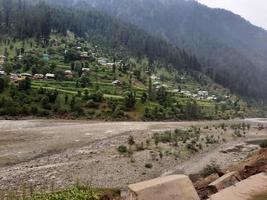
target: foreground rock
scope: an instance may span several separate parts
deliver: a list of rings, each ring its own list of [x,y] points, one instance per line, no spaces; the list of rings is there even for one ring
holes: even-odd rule
[[[267,187],[267,174],[265,173],[260,173],[262,174],[255,175],[234,185],[223,190],[218,193],[211,196],[210,199],[211,200],[248,200],[252,198],[254,196],[266,193]]]
[[[239,173],[236,171],[228,173],[214,181],[215,182],[210,183],[208,187],[209,189],[210,194],[213,194],[218,192],[239,182],[241,179]]]
[[[192,183],[188,177],[184,175],[173,175],[171,176],[163,177],[131,185],[129,185],[129,191],[126,200],[199,200],[199,198],[194,188]]]

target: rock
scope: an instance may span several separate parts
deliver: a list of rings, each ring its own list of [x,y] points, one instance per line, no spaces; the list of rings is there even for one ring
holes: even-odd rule
[[[218,192],[222,190],[235,184],[241,180],[239,173],[236,171],[225,174],[221,177],[208,185],[208,189],[210,194],[213,194]]]
[[[218,193],[211,196],[209,200],[249,200],[255,195],[262,194],[266,193],[267,183],[267,177],[266,173],[262,173],[260,174],[254,175],[247,179],[237,183],[236,185],[227,188],[223,190]]]
[[[189,176],[181,175],[174,175],[170,176],[162,177],[155,179],[135,184],[129,185],[128,188],[128,193],[126,199],[127,200],[199,200],[199,198],[195,189],[192,183],[188,177]]]
[[[205,178],[198,181],[194,184],[195,188],[198,189],[204,188],[206,187],[211,183],[220,178],[218,174],[216,173],[211,175],[210,175],[206,177]]]

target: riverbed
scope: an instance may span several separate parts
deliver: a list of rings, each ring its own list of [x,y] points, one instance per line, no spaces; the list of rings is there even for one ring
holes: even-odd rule
[[[263,138],[267,136],[267,131],[264,129],[259,131],[257,128],[259,121],[256,119],[248,119],[244,120],[218,121],[165,122],[102,122],[80,121],[44,120],[34,120],[0,121],[0,190],[12,190],[29,184],[40,187],[51,183],[59,188],[72,185],[78,180],[89,183],[94,186],[101,187],[124,187],[128,184],[160,176],[165,174],[178,173],[193,174],[205,167],[209,162],[219,162],[220,166],[225,166],[239,162],[247,156],[250,152],[244,152],[233,154],[221,154],[222,150],[241,143],[248,139],[259,138]],[[166,156],[157,162],[153,160],[153,167],[150,169],[144,167],[145,163],[152,162],[149,151],[138,152],[134,154],[134,162],[127,157],[119,155],[116,149],[120,144],[125,144],[130,135],[139,140],[155,133],[178,128],[187,128],[193,126],[211,126],[223,123],[230,124],[243,122],[250,123],[252,127],[246,138],[236,138],[236,140],[227,141],[225,144],[219,144],[202,152],[196,154],[185,160]],[[267,126],[267,120],[261,120],[260,123]]]

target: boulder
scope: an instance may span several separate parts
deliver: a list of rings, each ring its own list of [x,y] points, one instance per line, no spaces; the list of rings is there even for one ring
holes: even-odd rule
[[[208,189],[210,194],[213,194],[218,192],[222,190],[235,184],[241,180],[239,173],[236,171],[225,174],[221,177],[208,185]]]
[[[266,194],[267,186],[267,174],[265,173],[261,173],[256,175],[255,175],[238,183],[233,186],[227,188],[215,194],[210,197],[210,200],[251,200],[253,196],[264,194]]]
[[[172,175],[170,176],[162,177],[155,179],[135,184],[129,185],[128,188],[128,192],[126,200],[199,200],[199,199],[198,195],[193,185],[188,176],[182,175]]]

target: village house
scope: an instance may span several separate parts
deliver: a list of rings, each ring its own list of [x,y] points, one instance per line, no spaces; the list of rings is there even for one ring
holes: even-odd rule
[[[159,85],[154,85],[155,89],[158,90],[161,88],[168,88],[168,85],[164,84],[157,84]]]
[[[18,83],[18,82],[26,79],[26,76],[21,76],[23,75],[19,74],[10,73],[10,77],[11,83],[15,83],[14,84]]]
[[[18,58],[18,60],[22,60],[23,56],[21,55],[19,55]]]
[[[207,100],[212,101],[216,101],[218,98],[214,95],[207,97]]]
[[[108,67],[112,67],[117,65],[114,63],[108,63],[106,64]]]
[[[121,82],[118,80],[116,80],[111,83],[114,85],[121,85]]]
[[[190,91],[186,90],[181,90],[181,92],[180,93],[188,97],[191,97],[192,95]]]
[[[151,85],[156,86],[161,85],[161,82],[157,81],[155,82]]]
[[[55,78],[55,74],[49,73],[48,73],[45,75],[45,79],[50,80],[54,80]]]
[[[1,70],[0,72],[0,76],[5,76],[6,75],[5,71]]]
[[[27,73],[23,73],[22,72],[21,77],[26,78],[28,77],[29,78],[33,77],[32,76],[32,74]]]
[[[59,47],[60,46],[60,42],[58,40],[54,39],[50,41],[52,47]]]
[[[103,57],[99,58],[98,59],[98,63],[101,65],[106,66],[108,62],[108,59]]]
[[[66,70],[64,73],[65,77],[68,78],[73,78],[74,75],[72,71],[70,70]]]
[[[154,80],[160,80],[160,78],[153,74],[152,76],[151,74],[151,79]]]
[[[195,99],[200,99],[198,96],[198,94],[192,94],[192,97]]]
[[[82,68],[82,73],[81,77],[83,77],[87,76],[90,72],[90,68]]]
[[[80,55],[81,60],[88,60],[90,57],[88,53],[89,52],[81,52]]]
[[[174,89],[173,88],[172,93],[180,93],[180,90],[178,89]]]
[[[166,84],[162,84],[162,87],[167,88],[168,88],[168,85]]]
[[[1,55],[0,56],[0,65],[3,65],[5,63],[6,57],[7,56]]]
[[[90,68],[82,68],[82,72],[89,72],[90,70]]]
[[[42,74],[34,74],[33,79],[36,80],[40,80],[44,79],[44,75]]]
[[[43,54],[43,59],[45,62],[49,62],[49,55],[47,54]]]
[[[37,52],[33,50],[28,50],[24,52],[26,55],[35,55]]]
[[[209,94],[208,91],[198,91],[198,94],[200,97],[207,98]]]

